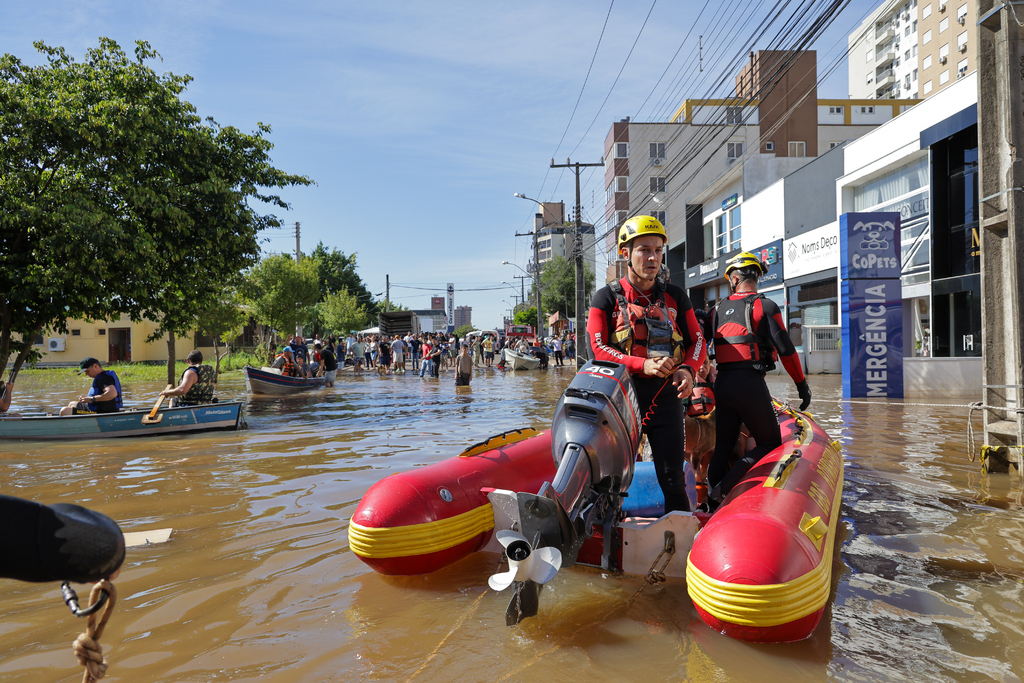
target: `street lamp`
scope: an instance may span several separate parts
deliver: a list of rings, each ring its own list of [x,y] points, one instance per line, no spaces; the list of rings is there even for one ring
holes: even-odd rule
[[[540,281],[539,246],[539,229],[535,219],[534,232],[534,262],[535,294],[537,313],[537,325],[536,336],[540,339],[543,329],[543,316],[541,304]],[[534,202],[543,209],[543,205],[540,201],[528,197],[521,193],[514,193],[514,197],[525,199]]]

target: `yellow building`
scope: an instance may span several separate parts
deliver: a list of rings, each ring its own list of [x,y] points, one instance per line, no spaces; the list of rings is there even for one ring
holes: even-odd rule
[[[152,342],[145,341],[158,329],[158,324],[148,320],[137,322],[122,317],[111,321],[68,320],[68,334],[47,333],[36,338],[35,348],[43,354],[39,365],[77,365],[83,358],[94,357],[104,364],[119,362],[167,362],[168,350],[166,335]],[[213,357],[212,341],[208,338],[192,335],[175,340],[175,352],[178,360],[184,360],[187,354],[198,347],[208,359]],[[196,347],[197,342],[204,345]]]

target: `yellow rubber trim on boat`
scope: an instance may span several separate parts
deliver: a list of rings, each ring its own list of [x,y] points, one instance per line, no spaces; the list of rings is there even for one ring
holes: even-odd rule
[[[515,430],[511,430],[492,437],[484,441],[471,446],[458,455],[460,457],[469,457],[515,443],[530,438],[539,434],[538,430],[528,427]]]
[[[841,470],[832,505],[832,520],[821,540],[825,545],[825,551],[818,565],[805,575],[787,583],[764,585],[736,584],[713,579],[696,568],[688,558],[686,576],[688,591],[694,603],[702,609],[722,621],[735,624],[763,628],[789,623],[812,614],[821,609],[827,602],[831,585],[831,567],[834,549],[834,538],[841,502],[844,477]]]
[[[349,546],[357,556],[378,559],[424,555],[449,549],[494,528],[492,504],[488,503],[462,514],[426,523],[394,527],[367,527],[351,521],[348,532]]]

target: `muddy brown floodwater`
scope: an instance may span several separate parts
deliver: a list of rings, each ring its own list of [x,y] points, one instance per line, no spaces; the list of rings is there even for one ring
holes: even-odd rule
[[[832,604],[811,639],[788,645],[750,645],[714,633],[699,620],[681,579],[648,589],[626,606],[642,579],[580,568],[565,569],[545,591],[539,616],[509,629],[502,618],[508,597],[487,590],[486,578],[498,568],[498,555],[479,554],[428,577],[385,577],[372,572],[347,548],[347,523],[364,491],[389,474],[439,461],[495,433],[522,426],[548,428],[555,403],[571,376],[569,368],[529,373],[478,372],[469,391],[456,393],[451,375],[440,380],[345,374],[336,388],[287,399],[248,399],[248,430],[195,436],[66,443],[0,443],[0,491],[42,502],[75,502],[115,517],[125,531],[174,527],[169,543],[130,550],[117,586],[121,598],[101,641],[111,666],[106,681],[588,681],[1019,681],[1024,675],[1024,522],[1021,479],[1014,473],[984,477],[966,455],[967,409],[842,403],[838,377],[811,377],[814,417],[844,447],[845,483],[842,512],[845,529]],[[0,581],[0,680],[7,682],[77,681],[82,676],[69,644],[85,627],[61,602],[58,586]],[[77,384],[58,391],[21,380],[13,409],[55,408],[81,393]],[[161,384],[126,386],[127,403],[151,406]],[[245,399],[244,384],[237,373],[222,380],[220,396]],[[789,380],[775,377],[768,381],[776,396],[796,398]]]

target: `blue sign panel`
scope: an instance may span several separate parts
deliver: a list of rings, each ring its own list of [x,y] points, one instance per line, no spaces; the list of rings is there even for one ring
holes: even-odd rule
[[[758,278],[758,289],[764,289],[771,288],[783,284],[784,279],[783,264],[783,240],[780,239],[752,251],[757,256],[768,266],[768,273]]]
[[[878,397],[903,398],[902,301],[902,285],[899,279],[878,280],[844,280],[842,284],[842,329],[843,397]]]
[[[899,278],[901,272],[900,253],[900,214],[896,212],[881,212],[879,213],[848,213],[840,216],[841,263],[841,279],[876,279]]]

